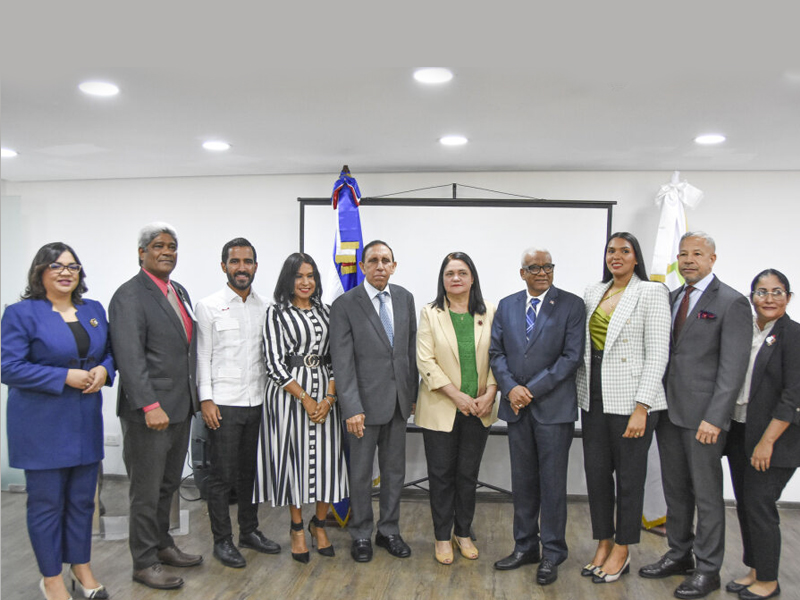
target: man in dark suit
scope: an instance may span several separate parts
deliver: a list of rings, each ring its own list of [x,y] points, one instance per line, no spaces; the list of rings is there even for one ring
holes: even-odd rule
[[[577,296],[553,286],[554,265],[548,250],[531,248],[523,253],[520,275],[528,289],[501,299],[493,322],[490,354],[492,370],[502,393],[498,416],[508,422],[508,429],[514,510],[514,528],[515,548],[511,555],[496,562],[494,567],[499,570],[515,569],[522,565],[541,561],[537,573],[537,582],[544,586],[557,580],[557,566],[567,558],[568,552],[565,536],[567,512],[566,500],[568,456],[577,417],[576,372],[583,355],[585,314],[583,301]]]
[[[174,493],[179,487],[190,434],[190,416],[199,409],[195,382],[196,362],[196,327],[187,291],[169,278],[177,263],[177,235],[172,227],[164,223],[152,223],[140,231],[138,252],[141,271],[115,291],[109,307],[111,341],[120,376],[117,409],[124,437],[123,457],[130,480],[130,526],[129,543],[133,561],[133,579],[152,588],[165,589],[180,587],[184,580],[163,570],[162,563],[180,568],[202,563],[202,556],[187,554],[178,549],[168,531],[170,507]]]
[[[673,324],[670,360],[665,377],[669,419],[660,419],[656,430],[662,465],[662,476],[667,507],[667,536],[670,549],[658,562],[640,568],[639,574],[650,579],[675,575],[688,575],[675,591],[677,598],[701,598],[720,587],[719,573],[723,560],[725,523],[721,458],[732,411],[747,370],[752,339],[752,316],[747,298],[715,278],[712,271],[716,258],[714,241],[704,232],[689,232],[681,238],[678,257],[679,271],[687,284],[671,293]],[[695,507],[697,511],[697,527],[694,531]]]
[[[353,540],[351,555],[357,562],[368,562],[372,557],[371,535],[374,527],[371,495],[373,462],[377,447],[381,477],[380,492],[380,514],[377,526],[376,544],[385,548],[393,555],[403,559],[412,552],[399,533],[400,497],[405,477],[405,447],[406,423],[417,395],[418,375],[416,364],[416,316],[413,296],[402,287],[387,284],[396,267],[392,249],[384,242],[377,240],[364,246],[360,267],[365,275],[365,282],[336,299],[331,308],[331,348],[337,391],[350,437],[350,468],[351,516],[349,528]]]

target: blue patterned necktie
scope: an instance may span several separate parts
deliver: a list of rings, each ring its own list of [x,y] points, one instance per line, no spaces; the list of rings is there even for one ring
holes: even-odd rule
[[[388,292],[383,291],[378,294],[378,298],[380,302],[379,316],[382,324],[388,337],[390,343],[393,347],[393,328],[392,319],[386,304],[388,300]]]
[[[526,312],[526,341],[530,341],[531,336],[533,331],[536,319],[536,307],[540,301],[538,298],[531,298],[529,307]]]

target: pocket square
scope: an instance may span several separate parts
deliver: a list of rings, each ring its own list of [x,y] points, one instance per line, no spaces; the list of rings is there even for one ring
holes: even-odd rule
[[[707,319],[711,320],[716,319],[716,315],[713,313],[705,311],[700,311],[697,318],[700,319]]]

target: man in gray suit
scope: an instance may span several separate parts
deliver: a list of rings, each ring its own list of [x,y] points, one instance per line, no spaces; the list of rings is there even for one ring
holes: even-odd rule
[[[350,436],[350,468],[351,514],[349,529],[353,539],[351,554],[357,562],[369,562],[372,557],[373,512],[371,499],[373,462],[377,447],[381,477],[380,494],[380,511],[375,542],[397,557],[406,558],[412,552],[399,533],[400,497],[405,477],[405,447],[406,423],[417,395],[418,375],[416,364],[416,315],[413,297],[405,288],[387,284],[396,267],[392,249],[384,242],[377,240],[364,246],[360,267],[365,275],[365,282],[336,299],[331,308],[331,350],[338,397]]]
[[[184,580],[163,570],[162,563],[179,568],[201,564],[203,556],[187,554],[177,548],[168,530],[170,507],[174,493],[179,487],[190,434],[190,416],[199,409],[195,384],[196,362],[196,327],[187,291],[169,278],[177,263],[177,233],[167,223],[151,223],[140,231],[138,252],[141,271],[115,291],[109,307],[110,337],[119,375],[117,413],[121,420],[124,439],[123,457],[130,480],[130,521],[129,545],[133,560],[133,580],[156,589],[180,588]]]
[[[716,259],[714,240],[704,233],[691,231],[681,238],[678,259],[679,270],[687,285],[671,293],[673,328],[670,360],[665,377],[669,419],[660,419],[656,430],[661,458],[664,490],[667,503],[667,535],[670,549],[658,562],[640,568],[640,576],[658,578],[674,575],[689,575],[674,591],[677,598],[701,598],[720,587],[719,573],[724,555],[724,533],[725,525],[721,457],[733,407],[744,379],[749,360],[753,326],[749,303],[745,297],[717,279],[711,272]],[[697,508],[697,527],[692,523]]]

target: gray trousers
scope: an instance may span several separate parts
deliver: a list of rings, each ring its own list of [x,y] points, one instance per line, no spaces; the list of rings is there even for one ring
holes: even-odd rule
[[[349,434],[350,454],[350,486],[351,516],[348,528],[353,539],[370,539],[373,530],[372,483],[374,458],[377,447],[380,472],[380,513],[377,526],[379,532],[385,535],[399,534],[400,499],[405,477],[405,454],[406,422],[397,408],[391,421],[386,424],[365,426],[362,439]]]
[[[667,556],[676,561],[694,552],[697,572],[705,574],[718,574],[723,563],[725,535],[725,509],[723,497],[723,479],[721,457],[725,445],[727,432],[721,431],[716,444],[710,445],[702,444],[695,439],[696,430],[678,427],[666,415],[658,423],[656,433],[661,459],[663,484],[667,507],[667,536],[670,549]],[[694,526],[695,507],[698,515],[696,530]]]
[[[169,532],[170,507],[174,493],[179,487],[189,442],[191,420],[187,417],[182,422],[172,423],[163,431],[152,430],[144,423],[121,419],[124,443],[123,458],[130,481],[129,496],[130,504],[129,527],[129,545],[133,561],[134,570],[141,570],[158,562],[157,551],[175,544]]]

